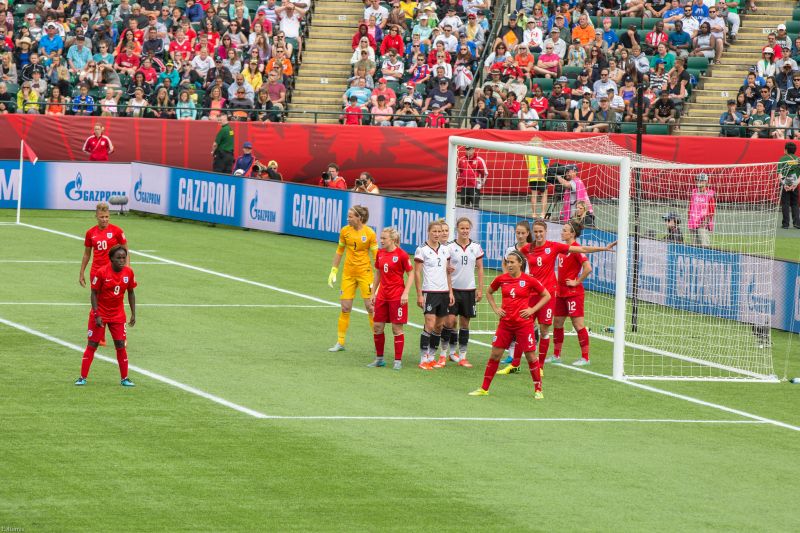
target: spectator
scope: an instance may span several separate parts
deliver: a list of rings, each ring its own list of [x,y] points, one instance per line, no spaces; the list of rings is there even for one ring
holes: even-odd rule
[[[50,98],[47,100],[47,104],[45,108],[45,114],[53,116],[64,115],[66,111],[66,105],[67,99],[62,96],[58,86],[54,86],[52,90]]]
[[[683,6],[683,16],[679,19],[682,23],[684,31],[690,34],[692,38],[696,37],[699,31],[701,20],[692,14],[692,7],[689,3]]]
[[[519,104],[520,108],[516,116],[518,120],[518,129],[526,131],[539,131],[539,116],[535,110],[531,109],[529,103],[523,99]]]
[[[765,112],[764,103],[762,100],[758,100],[755,105],[755,109],[748,121],[748,131],[751,138],[769,138],[770,119],[770,115]]]
[[[110,87],[106,87],[104,97],[98,102],[101,116],[112,116],[114,117],[119,116],[119,109],[118,105],[121,93]]]
[[[257,161],[252,153],[252,143],[249,141],[245,141],[242,146],[243,154],[236,159],[233,166],[232,174],[236,176],[249,177],[252,175],[254,164]]]
[[[387,80],[381,77],[378,81],[378,86],[372,92],[370,98],[370,103],[372,107],[378,105],[378,100],[379,96],[384,96],[386,105],[391,108],[395,106],[397,99],[396,92],[387,86]]]
[[[453,34],[453,28],[450,24],[443,27],[443,34],[436,37],[433,41],[434,47],[439,42],[443,42],[445,51],[449,54],[453,54],[457,51],[458,43],[458,37]]]
[[[583,132],[592,131],[592,129],[594,118],[594,112],[591,103],[591,96],[587,92],[581,99],[580,105],[573,110],[573,119],[575,122],[575,127],[573,131],[578,132]]]
[[[134,90],[133,97],[127,101],[127,115],[136,118],[141,118],[147,116],[150,106],[150,104],[145,97],[143,87],[136,87]]]
[[[616,83],[608,79],[609,72],[607,68],[605,68],[600,71],[600,79],[593,84],[593,90],[595,98],[599,100],[600,99],[607,96],[609,89],[613,90],[615,95],[618,89]]]
[[[677,114],[673,100],[671,99],[668,91],[664,90],[660,94],[658,99],[651,105],[648,118],[651,122],[665,124],[673,124],[677,118]]]
[[[626,49],[631,50],[635,45],[641,47],[641,40],[637,32],[637,25],[629,25],[625,32],[620,37],[620,44]],[[678,0],[673,0],[676,2]]]
[[[770,134],[772,138],[779,139],[791,139],[795,137],[792,129],[793,123],[793,119],[788,113],[788,106],[784,103],[780,103],[778,106],[778,114],[773,117],[770,124],[772,129]]]
[[[95,106],[94,98],[89,93],[89,88],[87,84],[82,84],[79,90],[79,94],[75,95],[72,101],[72,113],[75,115],[79,115],[88,116],[94,114]]]
[[[195,120],[197,117],[196,105],[190,100],[188,91],[182,90],[179,95],[176,112],[176,118],[179,120]]]
[[[513,57],[507,51],[507,46],[503,43],[496,44],[493,52],[489,54],[487,58],[484,63],[484,73],[487,74],[493,69],[495,64],[504,62],[507,57]]]
[[[607,133],[612,131],[612,126],[616,121],[615,113],[610,106],[610,101],[608,95],[603,95],[599,97],[599,104],[594,114],[594,122],[588,131],[599,133]]]
[[[607,47],[606,49],[610,52],[616,52],[620,46],[619,38],[616,32],[612,27],[612,22],[610,18],[607,17],[602,20],[602,38],[605,42]]]
[[[669,213],[661,217],[665,222],[667,232],[664,241],[682,244],[684,241],[682,233],[680,229],[680,220],[677,214],[673,213]]]
[[[253,101],[250,96],[255,94],[249,91],[244,86],[240,86],[236,89],[236,93],[228,100],[227,106],[229,110],[230,119],[236,121],[247,121],[251,115],[253,110]]]
[[[684,58],[688,57],[691,50],[692,42],[692,36],[683,29],[683,21],[677,20],[674,26],[674,30],[670,33],[667,45],[669,50],[674,53],[677,57]]]
[[[363,20],[369,20],[369,18],[375,16],[376,24],[382,28],[386,25],[389,14],[387,8],[381,5],[379,0],[369,0],[368,6],[364,9]]]
[[[741,112],[737,111],[736,100],[727,100],[727,111],[720,116],[719,123],[721,127],[720,130],[720,136],[725,137],[741,137],[741,127],[744,120],[745,120]]]
[[[583,14],[578,18],[578,23],[572,30],[572,39],[578,39],[581,45],[585,47],[588,53],[589,52],[591,43],[595,37],[595,30],[589,23],[589,19],[587,15]]]
[[[715,205],[715,194],[714,190],[708,187],[708,176],[704,173],[699,173],[696,178],[697,187],[692,191],[689,203],[687,227],[693,239],[694,244],[708,247],[711,243],[711,235],[714,229]]]
[[[775,41],[778,46],[782,48],[787,48],[791,49],[792,43],[791,37],[787,33],[787,29],[785,24],[782,23],[777,25],[776,30]]]
[[[413,98],[405,95],[402,99],[402,106],[398,109],[393,121],[393,126],[404,127],[417,127],[418,125],[419,113],[415,107]]]
[[[709,8],[704,4],[703,0],[694,0],[691,6],[692,10],[692,15],[701,20],[706,19],[709,15]]]
[[[762,54],[767,48],[771,48],[773,52],[773,59],[776,60],[782,58],[782,48],[777,41],[777,37],[775,33],[769,33],[767,37],[767,44],[762,49]]]
[[[157,118],[170,119],[175,118],[175,103],[170,97],[168,90],[162,86],[156,91],[156,95],[153,104],[150,109],[150,113],[153,118]]]
[[[492,120],[492,112],[487,107],[485,99],[478,99],[475,106],[472,111],[470,118],[471,129],[487,129],[490,127]]]
[[[373,50],[373,60],[374,58],[374,53],[377,49],[377,44],[373,36],[368,33],[367,23],[361,22],[359,25],[357,30],[352,39],[352,47],[354,51],[363,45],[364,43]]]
[[[353,86],[346,90],[343,96],[343,106],[347,106],[351,102],[353,97],[355,97],[357,105],[364,108],[367,106],[371,96],[371,91],[366,86],[366,80],[362,77],[356,80]]]
[[[796,114],[800,103],[800,72],[795,72],[792,76],[792,86],[786,91],[784,101],[787,105],[790,114]]]
[[[644,16],[648,18],[662,18],[666,12],[670,7],[670,2],[663,0],[645,0],[645,11]]]
[[[384,38],[381,44],[381,55],[386,55],[389,49],[393,49],[400,58],[403,55],[405,48],[402,36],[400,34],[400,27],[396,25],[392,25],[389,29],[389,33]]]
[[[740,4],[738,0],[717,0],[716,5],[718,11],[718,15],[725,20],[731,25],[729,36],[729,40],[731,43],[735,42],[738,31],[740,27],[740,18],[738,14],[738,9]]]
[[[574,39],[567,52],[567,66],[574,67],[583,67],[587,59],[586,49],[580,44],[580,39]]]
[[[557,55],[560,61],[566,57],[568,44],[561,36],[561,34],[557,28],[553,28],[550,33],[550,36],[543,42],[543,48],[547,48],[548,44],[552,46],[553,53]]]
[[[363,122],[363,109],[362,105],[359,105],[357,96],[351,95],[348,100],[349,103],[345,106],[341,119],[344,125],[361,125]]]
[[[431,91],[425,101],[422,111],[424,112],[429,110],[437,109],[438,113],[444,113],[450,110],[455,104],[455,97],[452,91],[449,90],[447,80],[439,80],[438,87]]]
[[[373,124],[380,126],[392,126],[392,116],[394,113],[394,109],[387,105],[387,99],[385,95],[381,94],[376,97],[376,104],[371,109],[371,117]]]
[[[430,111],[427,115],[425,119],[425,127],[432,128],[444,128],[448,126],[447,117],[442,110],[438,105],[439,104],[434,103]]]
[[[533,86],[533,96],[530,100],[530,104],[531,108],[535,110],[540,117],[547,116],[547,112],[549,108],[549,101],[544,95],[542,87],[537,84]]]
[[[709,24],[711,33],[716,40],[717,56],[717,60],[721,56],[724,43],[726,42],[728,29],[725,20],[719,16],[717,7],[713,6],[708,9],[709,16],[703,20],[705,23]],[[791,44],[789,41],[788,45],[790,48]]]
[[[404,69],[403,62],[398,57],[397,52],[393,49],[389,49],[387,58],[383,62],[381,68],[382,77],[386,78],[389,81],[400,81],[403,75]]]
[[[595,222],[595,216],[592,211],[592,207],[588,200],[580,200],[576,202],[575,214],[571,220],[575,221],[582,225],[585,228],[592,228],[596,227]]]
[[[527,20],[526,29],[523,33],[523,38],[522,42],[526,47],[526,53],[529,49],[536,53],[541,53],[544,37],[541,25],[539,22],[532,18]]]
[[[506,46],[509,51],[514,52],[517,46],[524,41],[524,32],[517,24],[517,17],[516,13],[511,13],[508,18],[508,22],[499,31],[494,44],[496,50],[498,44],[502,42]]]
[[[764,112],[772,118],[774,117],[776,102],[771,96],[769,87],[765,86],[759,89],[760,96],[756,98],[755,104],[762,103],[764,108]]]
[[[559,77],[561,70],[561,60],[558,55],[554,53],[554,44],[549,44],[545,43],[545,52],[539,56],[537,63],[533,68],[533,72],[537,75],[547,78],[555,78]]]

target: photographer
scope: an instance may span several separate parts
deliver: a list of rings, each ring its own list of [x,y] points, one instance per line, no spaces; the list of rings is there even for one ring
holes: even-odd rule
[[[796,151],[796,145],[790,142],[785,144],[784,150],[785,154],[781,158],[778,163],[777,169],[781,187],[781,193],[780,200],[782,212],[782,229],[789,229],[791,224],[795,229],[800,229],[800,212],[798,194],[798,181],[800,181],[800,159],[795,155]]]
[[[355,185],[352,192],[359,192],[373,194],[380,194],[380,191],[378,187],[375,183],[374,179],[369,172],[362,172],[356,180]]]
[[[324,187],[343,190],[347,190],[347,185],[345,179],[338,175],[339,167],[336,163],[330,163],[328,166],[327,171],[321,174],[321,178],[318,184]]]

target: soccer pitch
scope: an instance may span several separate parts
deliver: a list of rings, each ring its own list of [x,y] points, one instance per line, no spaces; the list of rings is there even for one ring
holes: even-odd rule
[[[137,281],[137,325],[128,331],[133,390],[120,387],[117,364],[95,359],[87,387],[73,387],[85,342],[89,292],[77,284],[84,231],[95,222],[91,213],[23,211],[24,226],[14,226],[12,210],[0,210],[0,475],[0,526],[28,531],[339,531],[600,530],[605,531],[796,530],[800,463],[800,384],[662,382],[646,386],[611,381],[611,344],[593,338],[589,371],[559,366],[546,366],[543,401],[533,402],[530,375],[496,376],[489,398],[465,395],[480,385],[488,348],[470,345],[471,370],[453,366],[428,373],[416,368],[418,329],[407,325],[404,370],[367,369],[375,353],[365,314],[353,313],[345,353],[326,352],[335,341],[338,291],[325,285],[335,244],[271,234],[137,216],[111,217],[129,238]],[[800,375],[798,336],[775,333],[775,373]],[[577,355],[577,338],[568,336],[563,350],[570,361]],[[412,305],[411,322],[421,324],[420,311]],[[114,359],[112,347],[97,352]]]

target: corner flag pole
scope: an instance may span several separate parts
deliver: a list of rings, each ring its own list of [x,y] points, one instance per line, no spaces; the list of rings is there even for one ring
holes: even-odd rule
[[[21,140],[20,148],[19,167],[19,174],[17,190],[18,200],[17,205],[16,220],[16,224],[20,224],[21,206],[22,197],[23,175],[23,167],[24,145],[24,140]]]

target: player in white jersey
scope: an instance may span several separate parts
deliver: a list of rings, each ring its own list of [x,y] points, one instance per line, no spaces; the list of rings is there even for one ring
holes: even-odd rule
[[[458,219],[456,226],[457,232],[457,238],[448,244],[450,251],[450,267],[454,298],[454,305],[449,308],[449,315],[444,326],[442,334],[442,343],[444,347],[446,337],[449,337],[449,356],[451,360],[466,368],[473,367],[467,358],[467,350],[470,319],[476,317],[476,306],[483,296],[484,273],[483,260],[484,252],[480,244],[471,240],[470,235],[473,225],[469,218],[463,217]],[[444,350],[435,367],[445,367],[448,353]],[[456,317],[459,317],[459,329],[456,331]],[[476,286],[475,273],[477,269],[478,281]]]
[[[448,266],[450,257],[449,248],[439,242],[443,229],[440,221],[436,220],[429,223],[428,228],[428,237],[425,243],[418,247],[414,255],[415,267],[414,272],[418,306],[423,309],[425,319],[423,331],[420,338],[420,362],[419,367],[425,370],[432,370],[435,362],[433,356],[438,348],[443,324],[454,301],[451,278]]]
[[[515,229],[516,243],[506,249],[502,263],[502,269],[504,273],[508,273],[505,258],[513,251],[520,251],[522,247],[533,242],[533,239],[530,224],[525,220],[521,220],[516,225]],[[529,273],[527,263],[525,269],[525,274]]]

